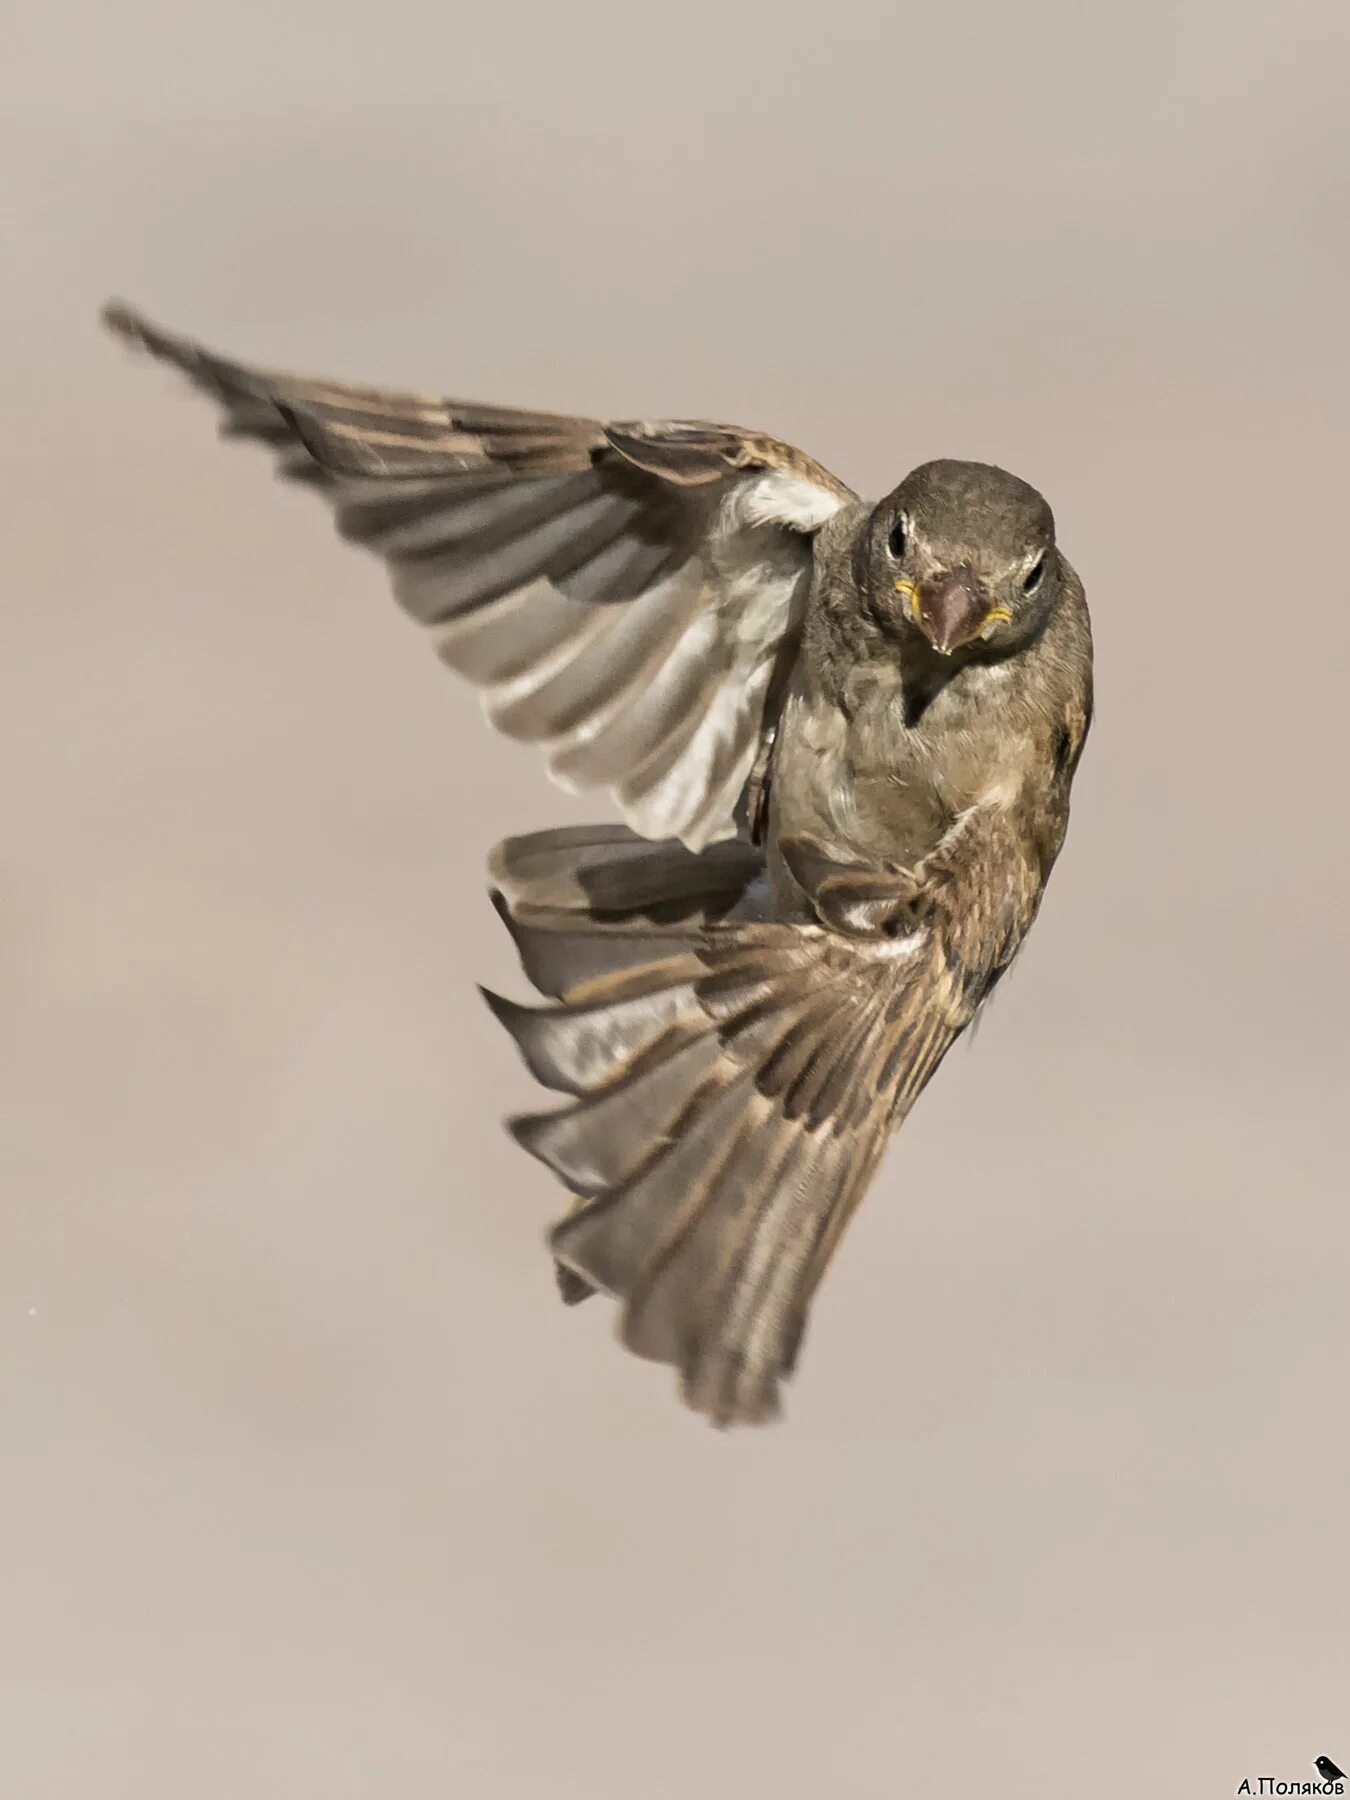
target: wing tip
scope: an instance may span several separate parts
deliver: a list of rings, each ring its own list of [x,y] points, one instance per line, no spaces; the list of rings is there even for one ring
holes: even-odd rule
[[[105,302],[98,312],[98,323],[112,335],[134,350],[177,359],[182,356],[182,348],[170,335],[156,327],[143,313],[126,301],[114,297]]]
[[[113,335],[136,351],[144,352],[175,366],[194,380],[201,381],[207,373],[206,365],[209,360],[198,345],[159,327],[132,305],[114,297],[104,303],[98,314],[100,324]]]
[[[140,315],[129,303],[117,298],[111,298],[103,304],[98,315],[100,324],[115,335],[134,342],[142,338],[143,322]]]

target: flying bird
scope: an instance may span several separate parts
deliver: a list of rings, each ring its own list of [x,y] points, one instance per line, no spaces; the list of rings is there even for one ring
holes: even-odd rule
[[[675,1366],[686,1402],[720,1425],[769,1420],[797,1358],[811,1298],[891,1136],[1024,942],[1067,831],[1070,791],[1092,715],[1091,635],[1083,587],[1058,545],[1050,506],[1027,482],[986,463],[930,460],[874,505],[798,450],[764,434],[701,421],[597,421],[298,378],[229,361],[114,304],[103,315],[114,332],[177,368],[223,410],[222,432],[270,446],[284,475],[314,487],[332,507],[340,534],[384,558],[397,596],[449,666],[478,687],[493,725],[539,747],[562,786],[607,791],[624,822],[510,837],[491,856],[494,897],[540,1005],[486,996],[537,1080],[564,1102],[511,1124],[518,1141],[557,1174],[569,1201],[548,1240],[565,1300],[605,1293],[620,1301],[622,1340],[639,1355]]]

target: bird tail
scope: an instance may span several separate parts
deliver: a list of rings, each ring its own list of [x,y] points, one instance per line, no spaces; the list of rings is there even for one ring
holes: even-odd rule
[[[549,1238],[567,1300],[602,1290],[622,1301],[622,1339],[639,1355],[676,1366],[687,1402],[719,1424],[766,1421],[779,1410],[779,1383],[795,1363],[812,1291],[876,1164],[890,1128],[951,1041],[920,1014],[906,1025],[893,1006],[903,951],[860,954],[838,932],[753,918],[761,856],[744,842],[723,843],[696,855],[675,844],[652,844],[618,828],[583,828],[508,840],[493,856],[498,904],[531,982],[549,1003],[535,1008],[487,995],[536,1079],[571,1102],[512,1122],[516,1139],[559,1176],[573,1202]]]

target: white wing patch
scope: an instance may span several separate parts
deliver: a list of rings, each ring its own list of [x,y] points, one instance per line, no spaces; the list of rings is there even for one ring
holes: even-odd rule
[[[773,524],[807,532],[815,531],[837,512],[843,503],[841,496],[801,475],[779,470],[769,470],[737,485],[728,498],[727,509],[738,524],[752,526]]]

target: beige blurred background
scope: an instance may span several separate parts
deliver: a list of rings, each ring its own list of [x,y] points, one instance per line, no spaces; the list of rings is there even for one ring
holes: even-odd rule
[[[1261,1775],[1310,1780],[1318,1752],[1350,1765],[1350,1234],[1345,1175],[1347,904],[1345,528],[1350,24],[1340,0],[912,7],[355,4],[353,0],[43,9],[33,0],[6,24],[0,140],[4,176],[0,982],[0,1793],[15,1800],[675,1800],[676,1796],[1222,1797]],[[721,1437],[676,1407],[667,1374],[617,1353],[604,1307],[559,1308],[539,1240],[556,1192],[496,1125],[531,1092],[471,983],[523,988],[484,897],[483,856],[495,836],[595,811],[550,790],[532,756],[500,743],[309,497],[274,485],[263,456],[215,443],[207,410],[95,331],[94,309],[112,291],[234,353],[298,369],[562,409],[722,417],[778,431],[872,493],[938,453],[1001,460],[1046,489],[1096,610],[1100,702],[1067,850],[1024,963],[904,1131],[822,1294],[782,1429]]]

